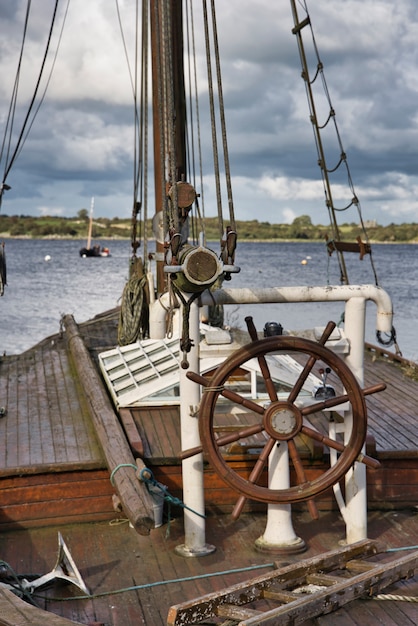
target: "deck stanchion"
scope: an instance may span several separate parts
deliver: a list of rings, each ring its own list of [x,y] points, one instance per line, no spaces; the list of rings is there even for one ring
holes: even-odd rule
[[[215,547],[206,543],[205,534],[205,518],[203,468],[203,454],[201,453],[182,461],[183,501],[185,505],[184,512],[184,520],[185,542],[175,548],[177,554],[187,557],[198,557],[207,555],[215,551]],[[200,400],[200,386],[189,380],[186,375],[188,370],[180,367],[180,406],[181,428],[181,441],[183,450],[200,446],[200,439],[197,413]],[[187,355],[190,371],[199,372],[199,309],[197,303],[193,302],[190,307],[189,324],[189,335],[193,343],[191,350]]]
[[[362,463],[356,463],[345,475],[345,497],[346,503],[344,517],[346,525],[346,542],[350,544],[367,538],[367,487],[366,466]],[[355,376],[360,386],[363,387],[364,381],[364,353],[365,331],[366,299],[362,298],[351,298],[345,304],[345,322],[344,327],[346,336],[350,343],[350,352],[346,356],[345,360]],[[344,416],[345,429],[344,436],[345,444],[349,438],[352,426],[352,416],[351,412]]]

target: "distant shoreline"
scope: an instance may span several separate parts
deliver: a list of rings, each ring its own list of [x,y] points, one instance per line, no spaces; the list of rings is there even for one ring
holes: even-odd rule
[[[36,241],[47,240],[56,241],[60,240],[64,241],[85,242],[85,238],[54,235],[50,235],[39,237],[33,237],[29,235],[11,236],[7,233],[0,233],[0,240],[22,240],[26,241],[31,240]],[[298,244],[311,243],[315,243],[319,245],[325,245],[325,240],[324,242],[317,239],[284,239],[280,238],[274,239],[258,239],[238,238],[238,243],[293,243]],[[418,240],[404,241],[379,241],[371,239],[368,241],[372,245],[418,245]],[[118,236],[113,236],[109,237],[95,237],[93,241],[130,241],[130,237]],[[208,244],[218,243],[218,239],[207,239]],[[154,241],[154,237],[147,240],[150,242]]]
[[[375,243],[418,243],[418,223],[391,224],[383,226],[373,222],[363,224],[353,223],[342,223],[335,229],[329,225],[313,224],[309,216],[304,215],[294,219],[291,224],[274,224],[257,220],[245,221],[237,220],[234,227],[240,242],[293,242],[297,243],[310,242],[323,242],[336,239],[342,242],[356,242],[360,241]],[[33,217],[0,215],[0,239],[16,239],[87,240],[88,224],[87,214],[80,210],[78,217],[67,218],[52,216]],[[132,239],[132,221],[127,219],[98,217],[92,222],[91,241]],[[219,220],[215,218],[205,218],[204,232],[207,241],[220,241]],[[141,233],[153,236],[152,221],[148,218],[146,228]]]

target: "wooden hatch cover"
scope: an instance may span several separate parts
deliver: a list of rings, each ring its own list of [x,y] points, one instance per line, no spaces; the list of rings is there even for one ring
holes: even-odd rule
[[[304,560],[210,594],[171,607],[168,615],[167,626],[176,626],[199,623],[214,617],[224,618],[230,624],[241,626],[269,625],[273,626],[302,624],[307,619],[332,612],[353,600],[366,596],[371,596],[396,581],[413,576],[418,564],[418,551],[387,561],[371,561],[367,559],[386,551],[385,545],[375,541],[364,540],[343,548]]]

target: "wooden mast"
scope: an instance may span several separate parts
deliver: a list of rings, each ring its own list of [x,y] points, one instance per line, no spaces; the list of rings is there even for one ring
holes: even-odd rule
[[[92,197],[91,202],[90,210],[89,223],[88,234],[86,248],[88,250],[90,250],[91,246],[92,232],[93,219],[94,201],[94,197]]]
[[[151,0],[150,5],[152,76],[154,165],[155,197],[155,212],[164,211],[167,200],[167,190],[168,184],[172,185],[179,181],[184,180],[186,173],[186,143],[185,139],[186,117],[184,78],[183,45],[183,34],[182,23],[183,19],[182,0]],[[176,181],[169,180],[169,174],[166,170],[168,154],[165,134],[166,128],[164,114],[173,120],[175,137]],[[156,242],[157,259],[157,292],[161,293],[165,290],[164,261],[164,243]],[[173,95],[173,101],[172,110],[169,110],[169,100],[166,96],[168,89]],[[170,18],[166,29],[162,29],[163,15]],[[167,67],[171,68],[171,73],[167,73]],[[168,225],[164,224],[164,233]]]

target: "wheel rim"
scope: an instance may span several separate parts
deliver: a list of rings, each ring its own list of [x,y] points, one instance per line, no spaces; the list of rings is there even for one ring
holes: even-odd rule
[[[203,395],[199,415],[199,427],[203,448],[216,472],[227,484],[245,497],[263,502],[288,503],[310,500],[322,493],[342,478],[359,456],[366,437],[367,425],[367,410],[363,393],[354,375],[344,361],[322,345],[299,337],[277,336],[254,341],[237,351],[217,369]],[[346,445],[330,445],[340,452],[337,462],[317,478],[307,482],[304,476],[302,465],[294,440],[300,432],[319,441],[317,433],[304,423],[303,418],[344,402],[349,402],[352,410],[353,422],[350,437]],[[248,480],[239,475],[227,464],[222,455],[222,448],[216,438],[214,424],[217,400],[222,395],[238,405],[242,404],[258,415],[253,425],[242,430],[243,437],[256,432],[264,432],[267,437],[267,441]],[[298,408],[295,403],[305,381],[318,361],[322,361],[329,365],[341,382],[345,392],[330,400],[316,402],[310,407]],[[265,355],[291,352],[307,355],[308,359],[286,401],[279,400],[270,376]],[[258,359],[270,400],[269,407],[262,407],[254,402],[226,389],[225,385],[233,373],[253,357]],[[257,484],[271,450],[282,441],[288,442],[290,456],[297,474],[297,484],[286,489],[273,489]],[[330,440],[318,433],[322,440]]]

